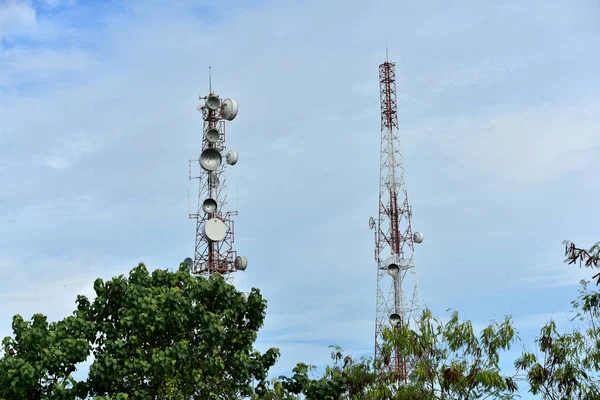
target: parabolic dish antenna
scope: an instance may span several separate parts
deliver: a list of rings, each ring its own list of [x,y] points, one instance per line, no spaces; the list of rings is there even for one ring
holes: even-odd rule
[[[205,135],[208,142],[213,144],[218,142],[220,137],[220,132],[216,129],[212,128],[212,129],[207,130]]]
[[[223,101],[223,102],[221,110],[221,117],[226,120],[230,121],[234,119],[237,115],[239,108],[239,104],[237,100],[228,98]]]
[[[244,301],[247,301],[250,295],[250,293],[248,292],[242,292],[242,294]]]
[[[204,238],[211,242],[219,242],[224,240],[226,236],[227,231],[227,227],[223,221],[217,218],[210,218],[205,224],[203,228],[203,234]]]
[[[205,199],[202,205],[202,209],[207,213],[215,213],[217,209],[217,203],[214,199],[210,198],[206,198],[208,199]]]
[[[397,275],[399,270],[399,266],[395,263],[392,263],[388,265],[387,269],[387,273],[392,276],[396,276]]]
[[[424,239],[424,235],[420,232],[415,232],[413,235],[413,241],[417,243],[422,243]]]
[[[216,150],[211,148],[207,148],[201,153],[199,161],[200,165],[204,170],[209,171],[215,171],[220,166],[222,161],[222,157],[220,153]]]
[[[226,160],[227,164],[232,165],[232,166],[236,164],[238,162],[239,156],[238,152],[234,150],[231,150],[227,152],[226,156]]]
[[[189,257],[185,259],[184,262],[187,266],[187,268],[191,270],[193,267],[193,260]]]
[[[212,95],[208,97],[205,104],[211,110],[217,110],[220,106],[220,101],[217,95]]]
[[[396,326],[400,324],[401,318],[397,313],[390,314],[389,321],[392,326]]]
[[[247,268],[248,262],[247,258],[244,256],[237,256],[234,261],[234,265],[237,270],[244,270]]]
[[[370,217],[369,222],[369,228],[372,229],[375,227],[375,222],[373,218],[374,217]]]

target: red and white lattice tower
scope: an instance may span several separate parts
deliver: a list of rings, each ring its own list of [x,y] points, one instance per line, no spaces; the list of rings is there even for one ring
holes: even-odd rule
[[[204,120],[203,129],[202,149],[199,159],[190,161],[190,180],[195,179],[199,180],[197,211],[189,214],[189,218],[196,219],[196,233],[194,259],[188,258],[184,261],[189,267],[192,273],[208,276],[215,274],[220,274],[227,278],[236,270],[245,270],[248,263],[246,257],[238,256],[233,248],[234,238],[234,222],[232,218],[238,212],[227,210],[227,202],[226,179],[225,173],[227,165],[235,165],[238,160],[238,153],[232,149],[226,153],[225,138],[225,121],[231,121],[236,117],[238,110],[238,101],[229,98],[222,100],[211,89],[209,95],[200,98],[202,103],[198,108]],[[200,175],[192,178],[192,162],[199,165]]]
[[[414,244],[423,242],[423,235],[418,232],[413,234],[411,224],[412,211],[409,204],[403,168],[398,123],[396,97],[395,64],[386,60],[379,68],[381,119],[380,186],[379,195],[379,212],[377,221],[371,218],[369,222],[370,228],[375,230],[375,258],[377,265],[377,290],[375,340],[375,360],[380,361],[379,368],[393,372],[400,383],[407,382],[409,366],[403,356],[396,350],[388,358],[382,352],[382,334],[385,327],[414,326],[419,316],[420,308],[414,256]]]

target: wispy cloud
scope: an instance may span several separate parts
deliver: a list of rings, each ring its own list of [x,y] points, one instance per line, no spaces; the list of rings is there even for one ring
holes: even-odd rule
[[[47,314],[50,320],[58,320],[71,314],[75,308],[76,295],[82,294],[94,299],[93,282],[98,276],[107,279],[125,272],[137,265],[140,260],[136,257],[132,259],[124,259],[106,254],[99,255],[83,249],[74,249],[68,253],[59,256],[43,255],[38,256],[12,250],[13,255],[0,257],[0,298],[3,304],[10,304],[10,307],[3,307],[0,313],[0,338],[11,334],[12,315],[19,314],[28,320],[35,313]]]
[[[282,346],[281,370],[289,370],[298,361],[326,363],[330,354],[319,338],[361,351],[372,348],[375,289],[372,233],[366,223],[377,211],[380,127],[377,66],[384,59],[386,45],[397,64],[399,114],[408,191],[413,208],[413,228],[425,232],[426,241],[416,250],[421,294],[436,313],[452,306],[469,315],[505,314],[530,315],[563,309],[543,297],[566,304],[576,293],[561,283],[578,281],[577,269],[562,265],[561,241],[567,238],[592,243],[599,216],[589,213],[597,199],[599,105],[597,72],[600,59],[589,51],[600,36],[592,4],[566,5],[513,2],[510,6],[468,1],[441,6],[436,1],[410,5],[378,0],[365,9],[363,1],[321,2],[315,0],[296,4],[287,1],[255,3],[232,1],[218,4],[166,1],[57,4],[53,11],[24,2],[0,2],[0,32],[3,42],[0,58],[0,170],[3,186],[0,196],[0,245],[6,280],[15,271],[29,270],[27,277],[17,274],[22,290],[6,295],[21,299],[7,313],[41,311],[57,317],[73,303],[75,292],[89,290],[96,275],[125,273],[150,253],[150,267],[174,267],[193,252],[195,225],[187,219],[188,160],[199,155],[202,121],[196,110],[197,96],[208,90],[207,67],[212,64],[213,87],[219,94],[240,99],[240,115],[227,126],[228,147],[240,151],[240,163],[227,170],[231,202],[238,187],[240,214],[236,220],[236,249],[250,259],[249,270],[236,280],[241,290],[259,286],[270,304],[260,346]],[[40,298],[33,295],[50,280],[55,288]],[[74,289],[60,297],[60,283]]]
[[[64,6],[71,6],[75,4],[76,4],[76,0],[41,0],[40,3],[47,7],[51,9],[53,9]]]
[[[2,39],[12,35],[22,35],[36,25],[36,11],[27,1],[11,0],[6,1],[0,2],[0,51],[2,47],[1,42]]]
[[[59,169],[64,169],[72,167],[80,160],[90,153],[97,151],[101,149],[101,142],[98,137],[91,137],[88,135],[78,135],[80,138],[67,138],[62,148],[53,152],[52,155],[46,156],[43,162],[49,167]]]

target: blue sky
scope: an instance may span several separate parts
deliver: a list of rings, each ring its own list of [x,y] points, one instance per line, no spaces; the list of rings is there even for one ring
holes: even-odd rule
[[[174,267],[193,252],[195,223],[187,218],[188,204],[188,160],[199,154],[202,129],[197,97],[208,91],[207,70],[212,65],[214,89],[222,96],[239,99],[241,112],[228,126],[228,146],[240,152],[240,162],[228,170],[230,200],[239,192],[239,216],[236,220],[236,249],[249,258],[249,269],[235,278],[240,290],[259,287],[270,305],[258,347],[280,347],[283,356],[273,373],[287,372],[298,361],[322,365],[328,362],[330,344],[339,344],[355,355],[372,354],[375,310],[375,271],[372,234],[366,222],[377,213],[379,150],[378,65],[385,60],[386,45],[397,66],[398,108],[407,185],[413,210],[413,227],[426,235],[416,254],[421,298],[440,317],[451,307],[481,326],[507,314],[514,315],[524,343],[531,344],[539,328],[553,314],[563,327],[580,279],[592,276],[588,271],[563,265],[562,240],[569,239],[584,247],[598,241],[597,178],[600,171],[600,66],[600,6],[594,1],[421,2],[371,1],[262,1],[258,2],[122,1],[0,1],[0,178],[0,337],[10,334],[11,315],[41,312],[56,320],[72,312],[76,294],[92,295],[93,279],[126,273],[142,260],[150,269]]]

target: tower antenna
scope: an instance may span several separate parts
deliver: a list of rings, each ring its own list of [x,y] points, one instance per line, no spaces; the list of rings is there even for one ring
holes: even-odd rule
[[[402,161],[398,123],[396,95],[395,63],[389,61],[386,46],[386,61],[379,66],[381,122],[380,179],[378,220],[369,219],[369,227],[375,230],[375,259],[377,267],[376,321],[375,326],[375,357],[377,369],[391,371],[400,384],[407,384],[409,367],[406,357],[397,350],[389,358],[383,356],[383,330],[388,326],[398,329],[406,326],[415,327],[419,316],[420,305],[414,258],[414,243],[422,243],[423,235],[418,232],[413,234],[411,224],[412,210],[409,204]]]
[[[201,103],[198,109],[203,117],[202,147],[199,159],[193,160],[199,164],[200,170],[199,176],[192,177],[190,161],[190,179],[199,179],[199,188],[196,211],[189,214],[189,218],[196,220],[196,233],[194,259],[189,258],[185,261],[190,267],[192,273],[208,276],[215,274],[222,274],[229,282],[234,279],[230,274],[236,271],[246,269],[248,262],[246,257],[238,256],[232,245],[234,241],[234,222],[232,217],[237,215],[237,210],[231,212],[227,209],[226,174],[225,176],[226,164],[233,166],[238,162],[238,152],[230,149],[226,154],[225,135],[225,122],[233,120],[237,116],[239,105],[237,100],[227,98],[223,100],[212,91],[211,70],[209,65],[209,95],[200,97]]]

